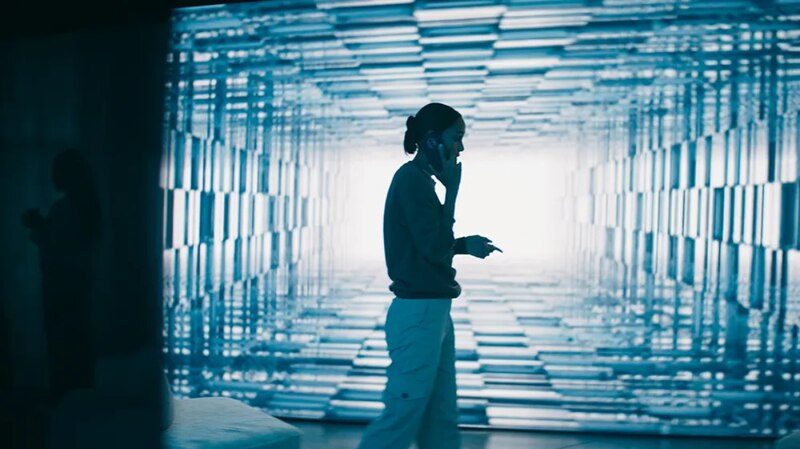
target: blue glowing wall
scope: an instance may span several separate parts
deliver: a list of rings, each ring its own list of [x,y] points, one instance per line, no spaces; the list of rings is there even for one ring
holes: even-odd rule
[[[273,73],[239,77],[226,64],[191,67],[198,72],[188,73],[177,61],[188,53],[176,50],[170,65],[173,77],[168,86],[168,130],[164,147],[161,181],[165,197],[164,249],[164,334],[169,373],[177,394],[193,394],[201,384],[207,388],[222,377],[225,368],[236,363],[261,340],[271,341],[276,329],[290,330],[296,317],[295,298],[324,295],[327,291],[332,252],[330,225],[336,217],[330,202],[337,170],[337,153],[323,141],[327,129],[321,123],[326,107],[315,103],[314,92],[300,83]]]
[[[798,351],[797,278],[798,268],[798,124],[797,64],[767,43],[778,34],[744,31],[731,40],[731,46],[752,52],[725,60],[713,53],[675,58],[677,70],[665,70],[658,80],[627,80],[629,102],[622,108],[608,107],[614,114],[589,120],[579,144],[578,168],[571,174],[570,219],[575,224],[572,242],[582,264],[578,268],[596,285],[596,310],[601,313],[593,322],[615,333],[614,343],[597,347],[597,353],[621,391],[633,396],[643,413],[629,417],[628,425],[650,425],[655,418],[665,425],[718,426],[721,434],[735,427],[766,435],[797,427]]]
[[[800,266],[798,151],[800,88],[799,3],[794,1],[758,2],[741,0],[677,2],[581,1],[436,2],[400,0],[324,0],[235,4],[177,10],[174,15],[162,184],[165,196],[165,343],[169,375],[177,395],[233,395],[278,416],[365,422],[380,413],[387,357],[382,323],[391,297],[383,265],[352,260],[340,225],[383,210],[353,212],[348,193],[357,159],[385,151],[399,155],[406,117],[431,100],[455,105],[467,120],[467,149],[488,158],[501,151],[518,164],[558,159],[563,172],[547,173],[558,183],[540,195],[560,194],[561,216],[540,208],[533,220],[558,220],[568,239],[553,239],[568,264],[486,263],[455,262],[464,293],[453,305],[461,424],[488,427],[690,435],[777,436],[799,428],[798,318],[797,273]],[[533,204],[508,189],[509,208]],[[521,242],[506,242],[510,258]],[[384,195],[386,186],[375,186],[373,194]]]

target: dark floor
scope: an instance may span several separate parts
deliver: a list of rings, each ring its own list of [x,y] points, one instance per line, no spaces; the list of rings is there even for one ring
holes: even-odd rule
[[[617,435],[594,435],[538,432],[462,430],[463,449],[641,449],[773,449],[773,443],[769,440],[693,438],[640,437]],[[364,426],[347,424],[324,423],[305,421],[289,421],[304,432],[301,449],[356,449]]]

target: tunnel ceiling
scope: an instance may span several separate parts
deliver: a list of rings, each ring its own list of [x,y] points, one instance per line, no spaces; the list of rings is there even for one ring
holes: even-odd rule
[[[315,1],[269,1],[179,9],[173,16],[174,48],[192,56],[182,65],[198,83],[206,78],[259,76],[274,79],[301,80],[307,87],[301,95],[313,97],[349,125],[341,129],[355,143],[374,144],[389,136],[402,136],[406,116],[433,100],[456,106],[467,118],[469,143],[519,147],[536,142],[566,139],[589,121],[627,113],[631,107],[647,107],[656,112],[668,107],[679,86],[696,83],[711,91],[721,89],[748,64],[758,64],[764,54],[778,54],[786,84],[795,89],[800,75],[800,0],[755,1],[737,0],[660,1],[600,0],[518,0],[495,1],[321,0]],[[233,93],[228,101],[234,114],[256,104],[260,92]]]

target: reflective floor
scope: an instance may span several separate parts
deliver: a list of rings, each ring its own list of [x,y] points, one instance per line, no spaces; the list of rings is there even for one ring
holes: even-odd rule
[[[773,449],[773,443],[767,440],[695,438],[655,437],[644,437],[568,434],[542,432],[463,430],[462,435],[462,449],[632,449],[696,449],[701,447],[711,449],[721,448],[730,449]],[[292,421],[291,424],[301,429],[304,434],[302,440],[301,449],[353,449],[357,447],[364,426],[334,423],[322,423],[303,421]]]
[[[724,301],[694,299],[674,308],[682,289],[659,282],[650,295],[621,297],[569,279],[569,274],[544,267],[487,265],[457,264],[464,292],[453,304],[452,315],[455,322],[460,424],[508,429],[706,436],[777,436],[794,427],[795,414],[780,412],[796,407],[794,384],[780,381],[776,371],[785,368],[787,376],[794,377],[791,366],[769,349],[771,320],[740,319],[727,311]],[[224,343],[222,358],[208,358],[205,365],[196,365],[186,382],[194,389],[182,393],[201,396],[221,394],[239,398],[278,417],[364,423],[378,415],[388,359],[382,327],[391,298],[381,266],[337,272],[330,294],[324,298],[297,298],[295,314],[279,331],[273,324],[253,340],[232,340]],[[732,353],[712,335],[734,336],[749,350]],[[237,322],[232,319],[228,333],[236,335]]]

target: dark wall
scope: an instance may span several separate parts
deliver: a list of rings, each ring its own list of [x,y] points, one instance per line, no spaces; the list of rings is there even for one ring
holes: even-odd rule
[[[159,190],[165,58],[168,42],[168,10],[153,12],[134,26],[96,27],[83,23],[79,30],[56,33],[23,33],[0,42],[0,249],[0,362],[4,399],[24,391],[47,388],[46,351],[42,317],[41,280],[37,251],[20,219],[27,208],[38,207],[45,214],[58,196],[51,182],[51,166],[56,153],[74,147],[86,155],[97,182],[104,226],[92,274],[92,306],[93,338],[102,358],[135,360],[134,375],[114,386],[119,398],[133,398],[140,403],[157,404],[160,345],[161,237],[162,198]]]

